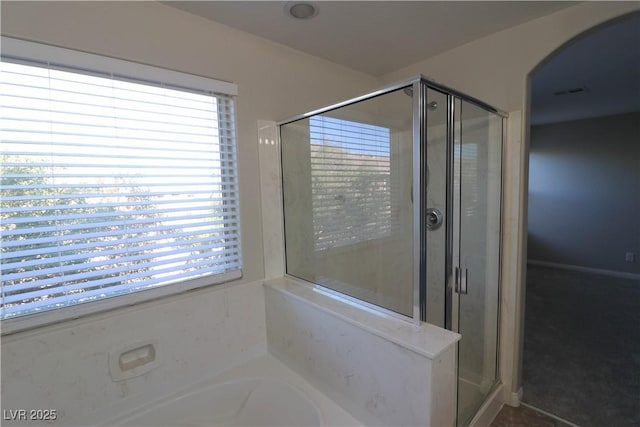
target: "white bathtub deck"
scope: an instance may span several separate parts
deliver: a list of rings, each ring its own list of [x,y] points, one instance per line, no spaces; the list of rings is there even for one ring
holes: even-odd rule
[[[261,377],[276,378],[288,383],[297,388],[307,395],[320,409],[325,420],[326,426],[363,426],[363,424],[357,420],[332,400],[313,386],[307,381],[276,358],[268,353],[247,363],[232,369],[220,375],[216,378],[216,382],[223,382],[231,380],[235,378],[245,378]]]
[[[186,389],[177,392],[173,395],[141,406],[122,415],[108,420],[98,425],[105,426],[120,426],[135,425],[139,414],[180,398],[181,396],[189,394],[199,389],[244,379],[261,379],[274,380],[288,384],[299,391],[313,402],[320,411],[322,419],[322,426],[362,426],[363,424],[356,419],[299,375],[290,369],[276,358],[267,353],[248,362],[235,367],[207,381],[202,382]]]

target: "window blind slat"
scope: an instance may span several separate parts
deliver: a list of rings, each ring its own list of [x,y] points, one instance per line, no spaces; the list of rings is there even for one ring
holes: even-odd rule
[[[156,198],[152,201],[144,202],[148,204],[161,204],[183,202],[200,202],[209,201],[213,202],[226,200],[231,198],[224,196],[225,192],[221,197],[213,198],[193,198],[187,197],[178,199],[166,200],[161,199],[155,196],[162,196],[167,194],[165,192],[151,191],[145,191],[143,192],[118,192],[118,197],[127,199],[133,197],[143,197]],[[30,201],[34,203],[51,200],[48,196],[35,196],[9,196],[4,198],[4,202]],[[59,201],[68,199],[101,197],[103,193],[99,192],[91,193],[78,193],[70,195],[57,195],[55,200]],[[211,189],[197,190],[189,190],[189,195],[210,194]],[[33,210],[28,205],[24,210]],[[130,204],[128,201],[122,204]],[[69,205],[60,205],[64,207]]]
[[[92,280],[86,283],[72,284],[74,285],[67,284],[63,287],[56,287],[30,292],[24,292],[21,297],[5,296],[5,303],[9,304],[22,301],[26,299],[30,299],[46,297],[60,293],[65,293],[68,300],[70,297],[81,298],[87,298],[99,294],[104,294],[104,297],[114,296],[114,290],[131,290],[137,288],[150,287],[153,285],[161,285],[176,279],[182,279],[185,272],[177,270],[173,267],[169,267],[162,269],[158,269],[154,271],[154,276],[163,275],[163,279],[157,278],[152,278],[144,273],[138,273],[128,274],[127,277],[131,279],[146,279],[141,281],[126,280],[124,285],[120,280],[114,285],[114,278]],[[232,257],[223,258],[217,259],[218,268],[212,270],[210,267],[211,261],[207,260],[188,265],[192,273],[190,278],[198,277],[203,274],[221,274],[236,269],[240,265],[235,261],[230,261]],[[198,271],[206,268],[210,270],[205,273]],[[95,290],[96,286],[100,289]]]
[[[27,241],[20,241],[3,243],[3,247],[18,247],[20,253],[4,257],[4,261],[9,269],[11,262],[22,262],[23,259],[34,256],[41,256],[43,259],[45,255],[56,253],[65,253],[69,251],[69,246],[62,247],[55,245],[60,239],[34,239]],[[109,240],[99,240],[86,243],[81,243],[73,242],[75,240],[82,241],[98,239],[106,235],[101,233],[94,233],[93,236],[89,235],[64,236],[66,242],[73,243],[73,250],[87,249],[92,248],[96,250],[108,246],[113,243]],[[148,235],[135,237],[127,237],[127,242],[131,244],[149,241],[157,241],[157,228],[150,231],[146,230]],[[129,236],[133,231],[125,229],[110,233],[105,236],[111,238]],[[186,236],[193,236],[193,231],[173,232],[170,238],[177,239]],[[228,242],[238,235],[232,232],[228,232],[222,227],[218,233],[225,232],[224,237]],[[22,247],[36,247],[38,249],[26,250]],[[225,226],[234,225],[234,223],[225,224]],[[217,240],[213,239],[212,242]]]
[[[83,264],[80,271],[77,265],[62,266],[57,269],[47,269],[39,270],[36,276],[25,276],[18,274],[10,275],[4,280],[8,282],[26,277],[33,280],[23,281],[18,284],[6,284],[4,289],[5,303],[47,294],[47,289],[60,286],[61,281],[66,292],[84,287],[98,286],[102,283],[92,278],[114,275],[111,279],[120,278],[119,274],[128,272],[137,269],[127,264],[136,260],[145,259],[147,255],[126,257],[125,265],[119,260],[111,260],[111,262],[98,262]],[[197,256],[189,255],[179,251],[172,253],[181,255],[168,260],[151,261],[146,263],[146,267],[152,269],[155,275],[160,269],[153,268],[165,266],[169,263],[185,265],[185,269],[191,269],[193,260],[205,258],[199,265],[205,265],[207,260],[214,256],[219,260],[234,257],[223,252],[219,253],[213,252],[200,252]],[[53,287],[31,292],[21,292],[15,296],[11,296],[13,292],[28,290],[35,287],[44,288],[51,285]],[[49,279],[45,278],[39,280],[39,276],[56,276]],[[79,280],[83,282],[75,285],[68,284]],[[128,274],[122,280],[129,280],[132,276]],[[171,253],[166,254],[162,252],[162,257],[170,257]],[[171,266],[167,271],[176,269]]]
[[[8,229],[7,223],[2,224],[7,228],[3,232],[3,237],[20,236],[19,242],[31,244],[38,244],[47,241],[56,241],[60,239],[69,240],[80,240],[88,238],[94,238],[107,237],[119,235],[125,235],[132,230],[125,227],[139,225],[144,225],[147,232],[153,231],[158,232],[170,232],[176,228],[176,224],[157,226],[158,220],[154,218],[150,219],[134,220],[108,223],[74,224],[63,223],[52,226],[47,226],[30,228]],[[206,214],[201,215],[184,216],[177,218],[171,218],[161,222],[163,224],[168,224],[171,222],[182,222],[183,228],[202,227],[210,227],[215,231],[215,226],[224,225],[232,225],[238,223],[235,217],[222,220],[190,221],[211,218],[213,216]],[[68,230],[89,230],[93,228],[111,228],[114,226],[119,226],[125,229],[118,231],[83,232],[73,235],[67,235]],[[41,234],[43,233],[51,233],[55,237],[47,239],[35,239],[23,238],[28,234]],[[7,238],[7,242],[2,242],[2,248],[10,247],[11,240]]]
[[[28,185],[7,185],[3,186],[3,190],[29,190],[40,189],[44,191],[60,189],[65,190],[79,188],[85,189],[89,188],[96,189],[96,184],[68,183],[63,182],[58,184]],[[187,182],[179,182],[173,181],[170,183],[146,182],[144,184],[145,187],[167,189],[170,185],[170,188],[181,188],[183,193],[189,190],[182,187],[201,187],[205,186],[212,187],[212,182],[194,182],[191,180],[187,180]],[[110,188],[131,188],[131,184],[104,183],[101,188],[103,189]],[[235,191],[231,188],[223,190],[230,194]],[[22,177],[25,175],[12,175],[15,177]],[[228,185],[228,187],[231,187],[231,183],[225,181]],[[220,185],[215,183],[214,187]]]
[[[46,211],[65,209],[74,210],[92,208],[112,208],[128,206],[137,206],[141,207],[174,204],[188,205],[194,209],[206,208],[210,209],[223,208],[217,204],[233,200],[233,197],[201,198],[186,198],[167,200],[158,199],[154,200],[149,197],[150,200],[142,201],[131,201],[132,198],[144,198],[148,197],[148,193],[142,192],[140,193],[126,193],[128,195],[118,194],[117,198],[122,199],[122,202],[108,202],[97,204],[80,204],[71,205],[67,204],[47,205],[46,204],[40,205],[35,204],[36,201],[50,201],[54,202],[57,200],[30,198],[20,200],[33,202],[33,206],[17,207],[13,208],[13,212]],[[4,202],[15,201],[15,198],[7,197]],[[93,194],[85,197],[100,197],[100,194]]]
[[[199,108],[194,105],[189,106],[185,103],[180,103],[163,102],[159,99],[154,101],[153,95],[147,95],[149,102],[133,97],[122,96],[122,90],[116,88],[102,87],[94,85],[84,85],[80,83],[61,80],[54,78],[48,78],[49,86],[32,86],[13,84],[9,81],[2,85],[3,92],[10,96],[35,99],[52,100],[61,103],[65,102],[82,103],[93,106],[110,106],[117,102],[121,102],[126,106],[122,109],[130,111],[150,111],[165,114],[169,106],[178,116],[191,117],[199,117],[214,111],[211,104],[208,108]],[[76,91],[62,89],[66,82],[78,87]],[[82,92],[82,86],[94,91],[93,93]],[[164,101],[172,101],[169,96]],[[10,77],[10,73],[4,74]],[[102,89],[102,93],[97,93]]]
[[[95,213],[90,217],[86,217],[82,214],[72,213],[66,214],[60,213],[56,215],[46,216],[38,216],[36,221],[33,217],[16,217],[12,220],[12,224],[16,225],[27,224],[31,225],[29,231],[16,227],[16,229],[24,233],[41,233],[45,227],[32,226],[41,223],[47,224],[54,222],[61,224],[72,223],[75,221],[82,221],[83,228],[87,228],[97,226],[103,227],[124,226],[136,225],[154,223],[155,221],[140,220],[134,219],[139,216],[153,216],[161,214],[167,214],[175,212],[184,212],[184,208],[172,208],[174,209],[142,210],[137,210],[128,215],[117,215],[113,221],[95,221],[95,219],[104,218],[112,218],[115,216],[113,212],[99,213]],[[204,218],[210,218],[213,214],[209,212],[199,214],[193,214],[193,212],[200,211],[211,211],[210,207],[194,207],[188,206],[190,214],[179,216],[171,216],[169,221],[180,221]],[[77,207],[66,209],[64,210],[90,210],[102,208],[100,205],[81,205]],[[7,233],[6,236],[10,236],[17,233]],[[48,228],[47,231],[53,231]]]
[[[239,224],[233,99],[229,96],[202,91],[181,90],[172,84],[150,84],[101,72],[82,72],[41,61],[15,60],[4,56],[0,71],[0,89],[4,95],[0,129],[2,166],[0,177],[2,300],[0,317],[4,319],[116,296],[204,276],[219,276],[242,269]]]
[[[6,262],[5,274],[2,279],[8,280],[16,278],[10,273],[15,270],[23,270],[33,266],[39,266],[41,269],[54,264],[58,265],[76,260],[77,254],[65,255],[61,255],[63,253],[58,247],[54,247],[50,252],[36,252],[31,255],[38,255],[38,258],[29,261],[24,258],[14,258]],[[160,244],[155,236],[144,238],[128,239],[128,243],[138,243],[151,242],[153,243],[135,247],[135,251],[131,251],[129,247],[125,247],[117,249],[104,249],[114,245],[107,242],[103,242],[99,245],[92,244],[80,245],[75,246],[76,250],[80,249],[99,250],[101,257],[112,255],[122,255],[135,252],[152,251],[158,249],[165,248],[164,254],[166,254],[167,242],[161,241]],[[198,238],[192,238],[191,233],[186,233],[190,240],[180,241],[176,241],[176,235],[172,236],[172,245],[180,247],[197,244],[208,244],[207,248],[223,248],[226,246],[234,246],[230,243],[235,239],[227,238],[212,239],[208,237]],[[38,270],[39,273],[43,270]]]
[[[94,133],[84,133],[80,130],[73,132],[68,132],[60,130],[42,129],[35,128],[30,130],[17,128],[11,129],[2,127],[0,130],[3,134],[3,141],[8,141],[25,137],[30,137],[35,138],[38,136],[42,136],[44,142],[55,142],[55,138],[59,136],[58,141],[64,139],[68,141],[81,142],[87,138],[91,138],[95,141],[102,140],[107,146],[110,139],[125,139],[131,141],[145,142],[150,144],[155,143],[196,144],[205,145],[209,144],[211,139],[216,139],[218,135],[214,135],[210,138],[205,138],[198,136],[183,135],[183,138],[170,138],[163,134],[154,134],[153,137],[146,135],[149,132],[128,133],[118,130],[114,130],[113,135],[102,135]]]
[[[121,144],[94,144],[87,140],[75,143],[68,141],[60,141],[55,145],[60,149],[77,149],[77,147],[82,147],[86,149],[95,149],[108,148],[114,150],[137,150],[146,146],[136,146],[135,144],[123,145],[118,141]],[[157,152],[168,153],[202,153],[201,144],[181,144],[175,147],[164,147]],[[52,140],[40,141],[30,140],[26,138],[22,138],[19,140],[13,140],[6,138],[6,134],[3,134],[3,141],[7,146],[11,143],[19,143],[23,150],[34,150],[30,145],[39,145],[48,147]],[[220,150],[212,150],[211,153],[220,153]],[[226,145],[221,142],[220,145]],[[39,148],[40,151],[44,148]]]
[[[61,289],[57,289],[58,292],[51,292],[50,298],[42,299],[38,301],[29,302],[28,310],[24,305],[9,305],[4,308],[5,318],[39,312],[47,309],[62,308],[70,305],[97,300],[153,288],[159,286],[166,286],[182,280],[180,276],[181,272],[175,272],[162,278],[150,279],[144,281],[142,285],[134,283],[130,283],[119,285],[112,285],[104,288],[94,289],[83,292],[60,294],[66,292]],[[238,271],[242,265],[238,262],[227,262],[216,269],[212,271],[195,271],[191,278],[220,275],[233,271]]]

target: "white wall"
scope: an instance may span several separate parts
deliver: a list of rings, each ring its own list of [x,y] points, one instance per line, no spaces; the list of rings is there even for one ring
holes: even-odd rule
[[[390,82],[418,74],[423,74],[441,83],[455,88],[510,113],[508,124],[508,137],[504,152],[504,181],[502,274],[503,280],[502,288],[501,357],[500,363],[507,401],[518,402],[515,394],[520,387],[519,370],[522,343],[524,282],[526,257],[526,228],[528,160],[528,126],[529,104],[528,95],[529,73],[557,49],[579,34],[611,19],[640,9],[638,2],[585,2],[474,41],[383,76],[384,82]]]
[[[250,282],[264,277],[257,129],[258,119],[279,120],[368,91],[378,84],[374,78],[197,17],[156,2],[1,2],[1,30],[4,35],[125,59],[237,83],[240,89],[236,104],[244,277],[241,281],[68,322],[59,325],[2,337],[2,408],[49,408],[64,411],[61,421],[87,423],[87,413],[152,393],[165,393],[202,378],[266,348],[262,290]],[[162,365],[145,375],[119,383],[113,382],[108,375],[108,352],[132,342],[157,339]],[[72,407],[67,404],[71,399],[79,403]]]
[[[640,260],[625,262],[625,252],[634,252],[638,257],[640,250],[640,141],[640,112],[627,114],[532,126],[530,151],[528,225],[528,258],[532,260],[637,274],[640,273]]]

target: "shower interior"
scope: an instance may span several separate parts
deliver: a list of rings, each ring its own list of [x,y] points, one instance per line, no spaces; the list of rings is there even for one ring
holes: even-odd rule
[[[498,382],[498,344],[502,151],[505,114],[477,100],[420,77],[280,123],[286,266],[286,273],[331,292],[393,315],[419,322],[424,321],[460,333],[462,338],[458,345],[457,426],[468,425]]]

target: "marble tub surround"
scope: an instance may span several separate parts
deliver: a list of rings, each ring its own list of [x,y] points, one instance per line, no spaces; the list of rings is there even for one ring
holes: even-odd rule
[[[203,385],[232,381],[237,378],[267,378],[288,383],[300,390],[318,406],[327,426],[392,425],[453,426],[455,405],[455,345],[458,335],[430,325],[418,325],[340,301],[315,291],[307,284],[291,279],[281,279],[208,288],[176,297],[8,336],[2,337],[2,409],[44,408],[57,410],[58,418],[52,425],[76,426],[103,425],[139,425],[144,420],[135,418],[141,411],[175,399]],[[148,341],[154,343],[160,363],[150,371],[131,378],[113,379],[109,370],[111,352]],[[40,422],[4,420],[1,425],[44,425]]]
[[[270,279],[284,276],[285,270],[284,249],[283,212],[280,161],[280,143],[277,126],[274,121],[258,120],[258,148],[260,175],[260,183],[262,214],[262,234],[264,257],[265,278]]]
[[[292,278],[265,280],[265,291],[267,338],[269,352],[303,377],[365,425],[404,425],[453,426],[455,421],[455,378],[456,344],[460,335],[428,324],[417,325],[355,305],[316,291],[306,283]]]
[[[405,321],[365,307],[349,303],[315,290],[310,283],[291,277],[276,278],[264,282],[266,288],[277,290],[286,295],[334,315],[373,334],[411,350],[428,358],[433,359],[456,343],[460,338],[459,334],[425,323],[418,326],[409,321]]]
[[[176,296],[2,337],[1,346],[2,410],[37,409],[57,410],[57,418],[53,424],[67,426],[89,426],[147,403],[173,394],[206,378],[211,378],[235,366],[265,354],[267,350],[262,280],[258,282],[223,285],[206,288]],[[143,375],[122,379],[114,378],[110,373],[110,356],[131,346],[148,342],[154,344],[159,364]],[[30,420],[3,420],[1,425],[44,425],[48,423]]]

